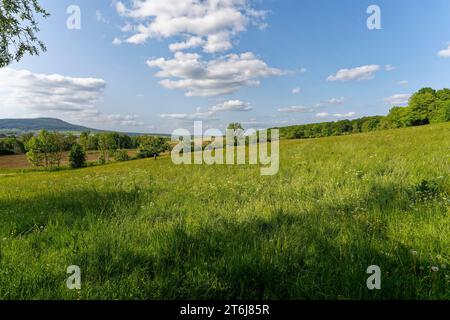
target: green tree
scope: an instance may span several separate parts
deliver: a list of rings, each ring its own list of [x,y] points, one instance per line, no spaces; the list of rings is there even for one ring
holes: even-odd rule
[[[47,168],[47,169],[55,167],[59,168],[61,163],[63,149],[64,147],[64,137],[60,134],[56,132],[49,132],[43,129],[37,136],[30,139],[27,144],[27,157],[29,162],[34,166]]]
[[[81,133],[79,139],[78,138],[79,143],[83,149],[85,151],[89,150],[89,143],[90,133],[89,131],[85,131]]]
[[[233,130],[235,131],[240,130],[244,130],[244,129],[241,123],[234,122],[236,123],[230,123],[227,128],[229,130]]]
[[[36,17],[40,16],[46,19],[49,15],[38,2],[38,0],[2,0],[0,3],[0,68],[5,67],[14,61],[20,61],[25,54],[34,55],[38,55],[46,50],[44,43],[38,39],[36,35],[39,31],[39,27]]]
[[[99,161],[102,165],[103,164],[109,161],[109,158],[112,153],[116,150],[117,150],[117,146],[115,138],[114,139],[115,135],[112,133],[101,133],[99,134],[98,135],[98,149],[100,152]]]
[[[71,149],[70,153],[69,154],[69,164],[71,168],[81,168],[86,166],[86,154],[82,146],[78,144],[74,144]]]
[[[422,125],[430,123],[430,114],[437,99],[435,90],[431,88],[422,88],[410,98],[409,103],[407,119],[406,126],[411,126]]]
[[[21,140],[24,145],[26,146],[29,140],[33,137],[34,137],[34,133],[30,132],[29,132],[22,134],[20,137]]]
[[[161,137],[147,136],[143,136],[140,138],[140,142],[138,156],[140,158],[144,158],[153,157],[155,158],[164,152],[170,150],[170,146],[165,138]]]

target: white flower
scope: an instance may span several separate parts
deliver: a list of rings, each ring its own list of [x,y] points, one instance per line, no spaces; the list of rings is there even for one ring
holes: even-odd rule
[[[439,267],[437,266],[432,266],[431,269],[433,272],[438,272],[439,271]]]
[[[411,250],[411,254],[414,256],[418,255],[418,252],[414,250]]]

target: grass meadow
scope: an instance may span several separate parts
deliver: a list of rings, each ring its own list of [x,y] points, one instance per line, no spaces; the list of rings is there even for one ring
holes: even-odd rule
[[[59,172],[30,172],[0,171],[0,299],[392,299],[450,299],[450,123],[437,125],[310,140],[286,140],[281,142],[281,161],[279,174],[271,177],[261,176],[259,166],[209,166],[205,165],[175,166],[169,157],[133,161]],[[68,290],[66,285],[68,265],[80,265],[82,274],[82,290]],[[371,265],[379,265],[382,271],[381,290],[368,291],[366,269]]]

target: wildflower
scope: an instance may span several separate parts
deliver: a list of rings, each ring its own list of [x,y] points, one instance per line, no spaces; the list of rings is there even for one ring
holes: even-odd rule
[[[418,252],[414,250],[411,250],[411,254],[414,256],[417,256],[418,254]]]
[[[439,267],[437,266],[432,266],[431,269],[433,272],[438,272],[439,271]]]

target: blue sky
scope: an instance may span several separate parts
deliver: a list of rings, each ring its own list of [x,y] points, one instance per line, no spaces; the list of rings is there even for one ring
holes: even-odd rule
[[[409,94],[424,86],[439,88],[450,87],[450,0],[391,0],[387,1],[339,0],[261,0],[257,1],[235,0],[211,0],[204,2],[193,0],[138,0],[134,1],[42,0],[42,5],[51,13],[51,17],[41,22],[40,38],[47,44],[48,51],[38,57],[28,57],[0,72],[0,117],[17,117],[52,116],[97,128],[139,132],[170,132],[176,128],[192,127],[192,120],[205,120],[205,126],[222,129],[231,121],[241,121],[247,129],[334,120],[386,114],[393,104],[404,104]],[[366,22],[369,16],[365,10],[374,3],[381,9],[381,30],[368,30]],[[69,30],[66,26],[69,5],[78,5],[81,13],[81,30]]]

